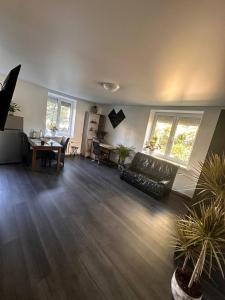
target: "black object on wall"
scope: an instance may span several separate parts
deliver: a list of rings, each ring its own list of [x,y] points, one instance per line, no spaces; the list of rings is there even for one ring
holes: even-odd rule
[[[114,109],[108,114],[108,116],[113,127],[114,128],[115,128],[126,118],[124,114],[122,108],[117,114]]]
[[[5,80],[2,86],[2,88],[0,92],[0,130],[3,131],[5,126],[6,120],[7,118],[10,105],[16,84],[18,76],[20,71],[21,65],[18,65],[18,66],[11,70]]]

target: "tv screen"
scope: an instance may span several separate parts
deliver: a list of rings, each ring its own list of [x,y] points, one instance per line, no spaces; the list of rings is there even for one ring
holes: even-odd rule
[[[2,86],[0,93],[0,130],[4,130],[5,125],[8,114],[9,109],[12,98],[15,88],[18,76],[20,71],[21,65],[18,65],[18,66],[11,70],[5,80]]]

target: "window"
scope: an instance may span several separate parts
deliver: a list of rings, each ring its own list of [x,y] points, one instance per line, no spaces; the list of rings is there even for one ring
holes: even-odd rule
[[[187,165],[189,161],[195,140],[197,133],[201,120],[202,114],[197,113],[193,114],[189,113],[172,113],[156,112],[154,118],[151,132],[150,137],[145,148],[150,150],[152,152],[157,156],[170,160],[182,165]]]
[[[52,131],[57,133],[57,135],[61,136],[65,135],[70,136],[72,132],[71,133],[72,127],[73,111],[74,103],[71,101],[65,99],[52,96],[49,96],[48,99],[47,103],[46,122],[46,133],[51,135]]]

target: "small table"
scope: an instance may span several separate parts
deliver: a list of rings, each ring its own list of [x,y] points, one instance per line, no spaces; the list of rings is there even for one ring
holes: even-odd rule
[[[44,145],[41,145],[41,140],[39,139],[29,139],[29,142],[31,146],[33,151],[32,156],[32,170],[34,171],[36,168],[36,157],[37,151],[51,151],[55,150],[58,152],[57,159],[57,172],[61,171],[60,170],[60,162],[62,145],[57,142],[53,140],[46,141]]]
[[[115,150],[115,147],[113,145],[102,143],[99,144],[100,147],[103,151],[104,152],[107,154],[107,159],[109,162],[110,158],[110,153]]]
[[[101,143],[98,145],[102,148],[106,149],[110,151],[115,150],[115,147],[113,145],[102,143]]]

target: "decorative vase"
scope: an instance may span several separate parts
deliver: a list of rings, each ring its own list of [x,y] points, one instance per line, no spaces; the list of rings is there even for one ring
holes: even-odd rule
[[[201,300],[202,298],[202,296],[196,298],[192,297],[185,293],[178,283],[176,277],[176,275],[177,269],[176,269],[172,277],[171,282],[171,288],[174,299],[175,300]]]
[[[51,131],[51,136],[54,137],[55,137],[56,133],[56,131]]]

